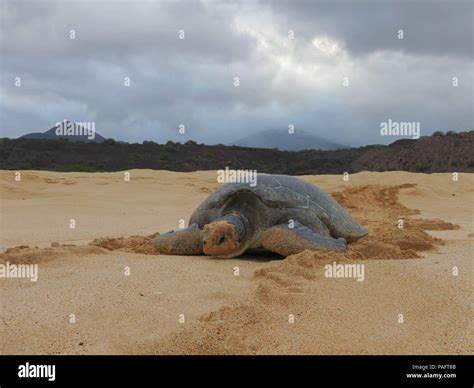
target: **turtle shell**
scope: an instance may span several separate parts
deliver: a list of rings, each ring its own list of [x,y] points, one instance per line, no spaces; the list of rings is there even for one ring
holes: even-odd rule
[[[208,196],[197,208],[194,214],[206,212],[217,215],[221,209],[237,195],[247,192],[257,196],[268,208],[281,209],[306,209],[320,219],[329,229],[335,237],[358,238],[368,233],[338,202],[314,185],[295,177],[283,175],[266,175],[258,174],[256,187],[252,187],[247,183],[229,183],[222,186]]]

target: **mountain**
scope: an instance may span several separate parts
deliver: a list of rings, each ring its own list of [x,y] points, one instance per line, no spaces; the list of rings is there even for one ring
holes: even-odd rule
[[[308,149],[325,150],[332,150],[346,148],[347,147],[327,140],[319,136],[314,135],[304,131],[296,131],[292,134],[285,130],[265,130],[250,135],[234,142],[233,145],[255,148],[276,148],[280,150],[296,151]]]
[[[30,133],[22,136],[19,138],[26,139],[36,139],[51,140],[66,139],[70,141],[94,142],[99,143],[105,141],[106,139],[95,131],[95,123],[75,123],[65,119],[64,121],[60,122],[55,126],[43,133],[39,132]]]

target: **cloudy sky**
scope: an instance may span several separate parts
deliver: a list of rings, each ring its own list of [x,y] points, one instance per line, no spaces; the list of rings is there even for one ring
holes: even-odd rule
[[[437,130],[473,130],[473,1],[447,1],[232,1],[68,1],[0,0],[0,46],[1,50],[0,111],[1,136],[16,137],[29,132],[45,131],[62,119],[96,123],[96,130],[104,136],[132,142],[192,139],[210,144],[231,142],[254,132],[269,129],[287,129],[291,123],[296,131],[303,130],[346,145],[389,143],[397,139],[380,137],[380,123],[388,120],[420,122],[422,136]],[[178,133],[179,125],[185,125],[185,136]],[[453,86],[453,77],[458,79],[458,86]]]

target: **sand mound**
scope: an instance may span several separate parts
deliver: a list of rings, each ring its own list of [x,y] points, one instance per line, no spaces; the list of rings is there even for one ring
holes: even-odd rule
[[[105,249],[111,251],[118,251],[134,253],[149,254],[156,254],[152,245],[151,244],[152,240],[160,234],[156,233],[146,236],[136,236],[112,238],[101,238],[95,239],[89,244],[92,246],[97,246]]]
[[[16,264],[37,264],[64,257],[70,257],[85,256],[95,254],[103,254],[107,252],[99,247],[89,246],[79,246],[64,244],[60,244],[53,242],[50,248],[43,248],[24,246],[13,247],[0,254],[0,261],[4,262],[8,262]]]

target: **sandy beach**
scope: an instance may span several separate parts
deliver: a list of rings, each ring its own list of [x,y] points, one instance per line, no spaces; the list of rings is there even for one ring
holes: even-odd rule
[[[348,182],[334,175],[300,177],[327,191],[369,230],[369,235],[353,244],[343,253],[305,252],[282,259],[273,255],[251,255],[230,259],[217,259],[205,256],[168,256],[155,254],[148,243],[155,234],[178,228],[181,219],[187,222],[194,208],[218,186],[215,171],[186,173],[131,169],[129,182],[123,173],[69,173],[22,171],[20,181],[15,181],[15,171],[1,171],[1,213],[0,264],[38,264],[38,280],[0,278],[0,354],[470,354],[474,348],[472,336],[472,254],[474,250],[473,217],[474,175],[461,173],[455,182],[450,174],[424,174],[401,172],[364,172],[351,175]],[[365,280],[325,277],[325,265],[335,262],[365,264]]]

